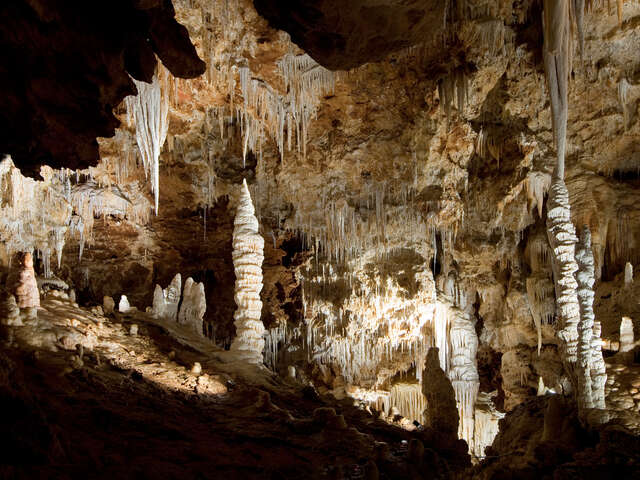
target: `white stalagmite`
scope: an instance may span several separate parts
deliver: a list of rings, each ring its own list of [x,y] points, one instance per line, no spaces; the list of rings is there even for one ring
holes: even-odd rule
[[[585,225],[582,230],[577,250],[575,254],[579,269],[576,276],[578,285],[577,293],[580,309],[580,320],[578,327],[577,372],[577,397],[579,409],[586,409],[593,408],[592,379],[591,371],[593,358],[592,345],[592,340],[594,317],[593,304],[594,294],[593,287],[595,279],[593,254],[591,248],[591,234],[589,228]]]
[[[166,289],[162,289],[160,285],[156,285],[153,299],[152,314],[155,318],[159,318],[171,321],[176,321],[178,314],[178,308],[181,296],[182,283],[181,278],[181,274],[177,273],[174,277],[169,285]]]
[[[169,74],[167,70],[160,67],[154,76],[151,84],[133,80],[138,90],[138,95],[125,98],[129,117],[135,119],[136,133],[136,140],[139,148],[146,174],[150,176],[154,197],[155,213],[158,214],[159,192],[159,158],[162,148],[167,136],[168,127],[169,97],[162,91],[161,83],[166,83],[166,78]]]
[[[574,365],[577,359],[578,330],[577,329],[580,317],[580,310],[577,293],[577,283],[575,276],[578,267],[575,257],[575,247],[577,240],[574,227],[571,221],[568,192],[564,181],[560,178],[556,177],[551,187],[548,201],[547,220],[548,235],[554,257],[553,266],[557,312],[559,324],[557,328],[558,335],[563,342],[561,346],[563,361]]]
[[[236,279],[235,290],[235,299],[237,306],[235,316],[236,337],[231,346],[231,350],[250,363],[260,364],[263,360],[264,340],[264,326],[261,320],[262,303],[260,299],[260,293],[263,287],[262,266],[264,258],[264,239],[259,233],[259,226],[246,181],[244,179],[234,223],[233,240],[233,260]]]
[[[203,319],[206,309],[206,301],[204,289],[204,284],[195,282],[190,276],[185,283],[180,310],[178,314],[178,323],[186,326],[200,335],[204,335],[203,328]]]
[[[597,318],[594,317],[592,339],[592,362],[591,366],[592,388],[593,408],[605,409],[605,386],[607,378],[606,367],[602,352],[601,325]]]
[[[568,0],[544,0],[544,42],[543,55],[551,106],[553,131],[557,150],[557,159],[549,194],[547,216],[547,232],[553,255],[553,267],[558,318],[558,335],[562,341],[561,356],[570,375],[577,359],[578,334],[577,329],[580,314],[577,296],[577,283],[574,276],[577,269],[575,258],[575,246],[577,239],[571,219],[569,196],[564,180],[566,140],[568,109],[568,84],[572,52],[571,39],[570,9]]]
[[[122,313],[128,313],[131,309],[130,304],[126,295],[122,295],[120,299],[118,307],[118,311]]]
[[[620,326],[620,352],[627,352],[633,349],[634,341],[634,332],[633,323],[631,318],[626,316],[622,318]]]
[[[478,340],[474,325],[468,314],[462,311],[457,311],[452,321],[449,334],[451,346],[451,367],[449,375],[455,394],[460,420],[458,431],[458,437],[464,439],[468,444],[471,451],[473,447],[474,431],[474,410],[479,388],[479,377],[477,368],[476,357],[478,345]]]
[[[631,263],[627,262],[625,266],[624,281],[625,286],[626,286],[630,285],[633,281],[633,267]]]

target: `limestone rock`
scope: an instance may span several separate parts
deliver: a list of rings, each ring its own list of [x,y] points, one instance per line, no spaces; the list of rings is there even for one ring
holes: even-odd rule
[[[109,314],[114,312],[115,307],[115,303],[113,298],[109,296],[104,296],[103,299],[103,309],[105,314]]]

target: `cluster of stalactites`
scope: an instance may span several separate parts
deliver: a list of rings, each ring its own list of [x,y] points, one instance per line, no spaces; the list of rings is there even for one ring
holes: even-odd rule
[[[154,75],[152,83],[150,84],[133,79],[138,91],[138,95],[127,97],[125,101],[130,125],[135,125],[136,133],[136,139],[146,174],[150,180],[154,197],[155,213],[158,214],[159,194],[159,159],[162,147],[166,139],[168,130],[169,96],[167,92],[163,90],[162,85],[167,85],[169,73],[166,69],[160,67]]]
[[[95,218],[104,217],[111,215],[122,218],[126,218],[137,224],[147,224],[150,217],[151,205],[147,199],[137,188],[137,182],[124,188],[115,185],[103,186],[90,179],[81,183],[74,184],[70,189],[70,201],[73,207],[74,215],[70,220],[69,229],[71,234],[78,238],[79,244],[79,259],[82,258],[85,243],[91,238]]]
[[[234,317],[236,330],[236,337],[231,344],[231,351],[241,359],[250,363],[260,364],[263,360],[264,340],[264,326],[261,320],[262,303],[260,299],[260,292],[263,286],[262,265],[264,258],[264,239],[259,233],[259,226],[247,184],[245,179],[242,185],[234,224],[233,239],[233,260],[236,279],[235,288],[235,299],[237,307]]]
[[[461,69],[456,69],[438,82],[438,90],[440,101],[447,119],[451,117],[451,106],[455,105],[459,114],[462,115],[468,99],[469,84],[468,83],[468,77],[465,71]]]
[[[378,258],[383,258],[388,250],[389,232],[398,233],[406,238],[424,237],[426,229],[435,242],[436,232],[441,235],[443,245],[450,247],[454,241],[456,231],[425,220],[418,209],[406,207],[415,200],[416,189],[411,186],[395,192],[384,182],[366,182],[358,196],[351,202],[322,198],[322,215],[305,215],[303,209],[297,211],[286,227],[299,233],[306,248],[314,251],[316,258],[338,264],[342,264],[362,256],[365,252],[373,250]]]
[[[308,55],[287,53],[275,64],[284,81],[284,85],[270,85],[262,79],[253,78],[253,73],[244,58],[246,54],[246,39],[242,38],[245,13],[249,7],[239,0],[226,0],[221,2],[212,2],[188,6],[188,8],[199,8],[203,24],[208,27],[202,29],[202,42],[203,56],[207,64],[206,81],[220,91],[229,93],[229,113],[221,113],[220,120],[225,116],[237,116],[241,127],[244,158],[250,150],[262,157],[263,144],[268,137],[274,140],[284,161],[285,149],[291,151],[295,142],[298,152],[306,155],[307,130],[310,122],[315,116],[322,97],[334,93],[336,74],[319,65]],[[221,44],[215,33],[220,28],[225,45],[239,46],[234,50],[218,48]],[[236,88],[239,84],[242,99],[237,99]]]
[[[60,265],[66,235],[72,214],[69,185],[64,180],[62,175],[48,167],[41,168],[42,181],[37,181],[31,178],[24,177],[14,165],[11,158],[7,156],[0,163],[0,235],[0,239],[10,260],[16,252],[37,252],[43,261],[45,277],[51,276],[50,255],[55,252]]]

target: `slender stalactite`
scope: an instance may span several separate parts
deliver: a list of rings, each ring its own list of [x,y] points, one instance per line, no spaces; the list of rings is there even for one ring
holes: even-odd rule
[[[146,175],[150,177],[154,197],[155,213],[158,214],[159,198],[159,159],[162,147],[167,137],[169,104],[168,97],[162,88],[162,84],[166,84],[168,73],[165,69],[160,68],[154,76],[151,84],[133,79],[138,91],[138,95],[134,97],[127,97],[125,100],[131,123],[135,123],[136,131],[136,139],[144,166]]]
[[[571,218],[569,195],[564,181],[566,136],[568,112],[568,83],[571,60],[571,33],[569,0],[544,0],[544,60],[551,105],[553,129],[557,150],[557,159],[549,195],[547,210],[547,232],[553,255],[553,265],[558,323],[558,335],[562,342],[561,348],[563,361],[569,374],[572,374],[577,357],[579,310],[575,273],[578,268],[575,258],[575,247],[577,240]]]

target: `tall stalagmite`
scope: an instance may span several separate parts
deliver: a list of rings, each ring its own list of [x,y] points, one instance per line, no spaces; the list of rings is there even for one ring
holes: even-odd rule
[[[427,407],[424,412],[425,425],[439,432],[451,434],[457,437],[459,425],[459,415],[454,390],[450,381],[440,366],[439,353],[436,347],[430,349],[426,357],[423,381],[422,386],[423,393],[427,400]]]
[[[577,356],[578,333],[577,328],[580,315],[575,274],[578,268],[575,258],[575,247],[577,240],[571,218],[569,196],[564,180],[566,135],[568,111],[568,84],[572,52],[571,39],[570,8],[568,0],[544,0],[544,61],[551,104],[553,130],[557,151],[557,161],[549,193],[547,208],[547,232],[553,255],[553,265],[558,321],[558,335],[562,341],[561,349],[563,361],[569,373],[573,371]]]
[[[477,368],[476,357],[478,346],[478,339],[474,325],[467,313],[459,310],[451,323],[450,331],[451,351],[451,367],[449,374],[456,398],[460,420],[458,436],[466,441],[471,448],[473,444],[474,432],[474,408],[479,388],[479,377]]]
[[[594,294],[593,287],[595,280],[593,255],[591,249],[591,232],[585,224],[582,231],[576,254],[579,269],[577,273],[578,293],[578,298],[580,306],[580,321],[578,325],[577,376],[578,398],[578,404],[581,409],[588,408],[593,408],[592,377],[591,371],[593,362],[592,343],[594,316],[593,305]]]
[[[264,326],[261,320],[262,303],[260,299],[260,293],[263,287],[262,265],[264,258],[264,239],[258,232],[259,226],[246,181],[244,179],[234,224],[233,239],[233,260],[236,278],[235,289],[235,299],[237,306],[235,316],[236,337],[231,346],[231,350],[244,360],[257,364],[263,362],[264,338]]]

